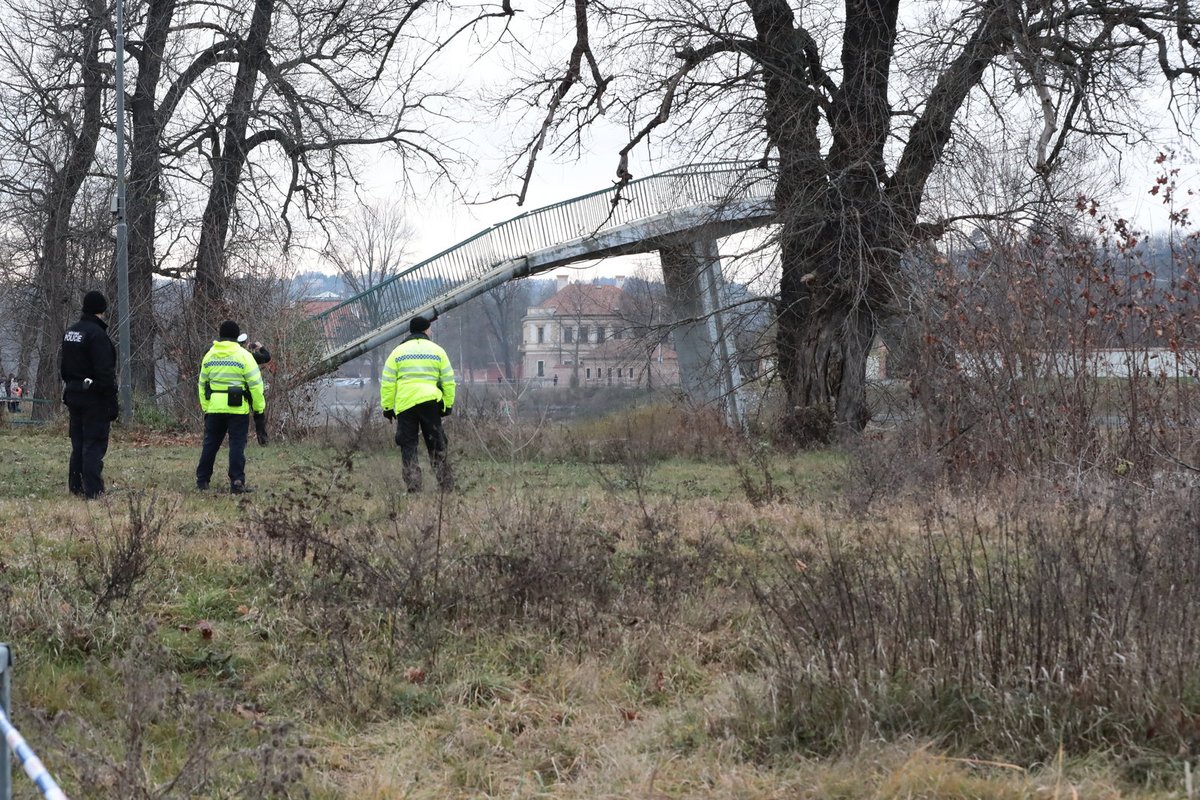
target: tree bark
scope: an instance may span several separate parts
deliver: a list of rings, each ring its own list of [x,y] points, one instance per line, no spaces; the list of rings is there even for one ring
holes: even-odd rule
[[[105,87],[104,73],[100,60],[100,42],[106,19],[105,9],[94,2],[89,4],[89,15],[82,31],[80,105],[82,115],[76,134],[69,133],[67,156],[61,168],[50,177],[44,202],[45,220],[42,236],[42,252],[37,267],[37,291],[43,314],[34,396],[56,402],[60,394],[58,355],[69,318],[76,309],[79,298],[69,280],[71,218],[73,206],[93,163],[102,121],[101,103]]]
[[[775,199],[781,214],[781,289],[777,323],[779,371],[793,415],[805,416],[808,423],[826,418],[832,430],[818,436],[858,433],[867,423],[866,365],[880,309],[886,306],[890,277],[899,263],[879,252],[898,252],[896,220],[882,194],[886,175],[882,154],[890,123],[887,87],[897,16],[897,0],[848,0],[847,28],[842,57],[843,83],[831,99],[832,144],[827,159],[822,159],[818,133],[820,76],[814,54],[805,50],[811,40],[796,24],[789,7],[781,0],[763,0],[751,4],[764,52],[768,134],[781,156]]]
[[[214,324],[224,302],[225,272],[224,250],[241,177],[248,155],[246,135],[253,112],[254,97],[260,73],[268,58],[267,47],[276,0],[255,0],[250,27],[244,40],[233,92],[226,110],[225,134],[221,151],[212,157],[212,183],[202,219],[196,262],[194,295],[202,323]]]
[[[137,51],[138,74],[131,100],[132,136],[130,167],[127,190],[129,262],[130,320],[133,387],[135,391],[150,397],[157,391],[155,371],[157,330],[154,309],[153,282],[156,263],[155,236],[162,167],[160,145],[164,121],[159,114],[156,99],[170,27],[176,8],[176,0],[149,0],[143,39]]]

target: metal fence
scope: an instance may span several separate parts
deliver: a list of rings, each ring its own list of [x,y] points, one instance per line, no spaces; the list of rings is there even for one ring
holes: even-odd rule
[[[0,418],[9,424],[16,425],[36,425],[45,424],[50,418],[49,410],[52,405],[51,401],[43,398],[23,397],[6,397],[0,396]]]
[[[0,712],[7,716],[11,713],[10,709],[11,695],[10,687],[11,671],[11,656],[8,646],[0,643]],[[12,793],[11,782],[11,759],[7,737],[0,735],[0,800],[11,800]]]
[[[559,244],[593,236],[636,221],[682,210],[774,196],[773,171],[759,162],[721,162],[688,166],[632,181],[620,190],[620,198],[614,205],[616,186],[531,211],[495,225],[442,252],[354,296],[312,318],[318,336],[325,339],[328,354],[391,321],[410,316],[469,285],[481,281],[500,264]]]
[[[37,756],[11,722],[11,681],[12,663],[11,652],[7,645],[0,643],[0,800],[12,800],[11,761],[14,756],[46,800],[67,800],[66,796]]]

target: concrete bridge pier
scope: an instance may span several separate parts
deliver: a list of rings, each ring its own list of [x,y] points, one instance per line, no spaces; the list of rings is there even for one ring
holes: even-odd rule
[[[721,311],[727,301],[717,241],[711,238],[694,238],[663,246],[659,252],[669,304],[682,385],[685,393],[693,402],[720,408],[728,425],[740,428],[744,421],[744,408],[738,395],[741,381],[732,334]]]

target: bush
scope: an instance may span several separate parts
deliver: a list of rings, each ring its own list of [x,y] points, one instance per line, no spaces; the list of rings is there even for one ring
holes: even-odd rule
[[[919,416],[900,431],[905,445],[935,457],[948,478],[985,481],[1016,475],[1059,475],[1134,469],[1142,475],[1178,460],[1194,461],[1200,442],[1199,340],[1200,300],[1196,234],[1178,237],[1165,260],[1145,250],[1124,221],[1097,215],[1097,233],[999,231],[984,244],[967,246],[957,253],[931,255],[911,262],[912,303],[918,312],[891,364],[906,368]]]
[[[430,670],[444,641],[466,630],[498,634],[515,632],[602,647],[625,629],[623,620],[651,619],[666,625],[689,599],[700,594],[722,563],[720,548],[706,536],[683,535],[671,510],[643,503],[641,517],[612,513],[588,499],[534,494],[487,494],[481,504],[460,503],[455,495],[440,495],[430,504],[401,495],[393,497],[386,519],[356,519],[336,481],[313,476],[307,488],[257,512],[250,525],[256,571],[276,600],[284,623],[294,627],[280,641],[306,642],[306,656],[295,665],[301,679],[321,698],[320,712],[369,719],[430,708],[431,700],[413,687],[405,671],[416,663]],[[305,665],[323,663],[323,675]]]
[[[1195,536],[1198,493],[1191,489],[1149,498],[1120,487],[1046,497],[1045,487],[995,502],[938,503],[928,511],[916,538],[890,526],[846,535],[833,531],[780,553],[768,578],[754,583],[777,653],[775,686],[782,703],[773,729],[756,743],[763,750],[792,745],[814,753],[839,752],[870,738],[933,737],[960,751],[1028,763],[1052,758],[1062,746],[1069,755],[1105,750],[1130,755],[1150,750],[1163,757],[1195,753],[1200,740],[1200,641],[1194,622],[1200,612],[1200,538]]]

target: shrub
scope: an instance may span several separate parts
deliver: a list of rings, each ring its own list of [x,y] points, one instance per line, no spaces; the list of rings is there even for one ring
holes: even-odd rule
[[[938,738],[957,750],[1029,762],[1052,757],[1062,746],[1069,755],[1093,751],[1194,753],[1200,739],[1200,642],[1194,620],[1200,612],[1200,540],[1195,536],[1198,493],[1191,489],[1149,498],[1120,487],[1061,494],[1046,501],[1043,486],[1040,499],[1031,492],[1005,498],[1002,504],[940,502],[927,512],[917,537],[888,526],[847,535],[834,531],[780,552],[769,579],[753,582],[771,629],[780,706],[775,727],[758,741],[757,747],[796,746],[814,753],[838,752],[866,739],[910,736]]]
[[[1101,214],[1096,205],[1081,199],[1082,219],[1094,219],[1095,230],[990,231],[986,242],[974,242],[953,253],[914,255],[908,273],[916,315],[889,362],[910,380],[918,416],[899,431],[905,447],[918,448],[941,464],[941,473],[954,480],[987,480],[1025,474],[1061,475],[1135,470],[1142,475],[1177,460],[1194,461],[1200,442],[1196,424],[1200,416],[1200,340],[1195,336],[1200,315],[1200,276],[1197,272],[1198,235],[1180,230],[1165,255],[1148,249],[1125,221]]]

